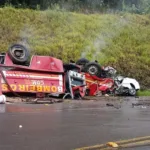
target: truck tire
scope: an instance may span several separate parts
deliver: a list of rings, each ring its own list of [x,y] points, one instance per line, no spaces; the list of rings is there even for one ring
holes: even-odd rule
[[[91,63],[87,63],[84,68],[84,71],[90,74],[90,75],[94,75],[98,77],[102,76],[101,75],[102,70],[100,65],[98,63],[94,62],[89,62]]]
[[[82,58],[80,59],[75,63],[78,65],[83,65],[83,66],[87,64],[88,62],[89,64],[89,60],[86,59],[86,58]]]
[[[8,50],[8,54],[13,62],[13,63],[18,64],[25,64],[26,63],[28,59],[30,54],[29,53],[28,49],[22,45],[18,44],[15,44],[11,46]]]

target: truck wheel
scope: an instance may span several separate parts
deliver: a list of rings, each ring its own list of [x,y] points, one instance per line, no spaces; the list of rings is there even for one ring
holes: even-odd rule
[[[89,59],[88,61],[86,58],[82,58],[80,59],[75,63],[78,65],[83,65],[83,66],[88,63],[89,63]]]
[[[99,64],[94,62],[89,62],[91,63],[87,63],[84,68],[84,71],[92,75],[96,75],[96,76],[100,77],[101,75],[102,70],[100,65]]]
[[[22,46],[24,45],[17,44],[15,44],[11,46],[8,51],[8,55],[9,55],[13,62],[13,63],[18,64],[22,64],[26,63],[29,57],[29,52],[26,47]]]

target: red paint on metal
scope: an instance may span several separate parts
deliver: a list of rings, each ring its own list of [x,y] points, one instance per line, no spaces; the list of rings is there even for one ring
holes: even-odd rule
[[[37,92],[52,93],[64,93],[63,82],[63,75],[61,74],[53,74],[39,73],[19,71],[3,71],[7,81],[11,87],[13,91],[18,92],[29,92],[33,93]],[[9,89],[6,83],[3,83],[2,86],[2,91],[5,92],[9,92]]]
[[[38,69],[43,70],[48,70],[54,72],[64,72],[63,65],[62,66],[62,61],[53,57],[47,56],[33,56],[31,61],[30,66],[31,69],[35,69],[40,70]]]
[[[5,69],[11,69],[9,68],[13,69],[18,70],[22,69],[20,70],[34,71],[51,72],[60,73],[64,73],[63,64],[64,63],[60,60],[56,58],[48,56],[33,56],[29,65],[30,66],[26,66],[13,64],[12,60],[10,58],[6,52],[5,60],[4,64],[0,64],[0,67],[5,67]]]
[[[66,72],[64,72],[63,63],[62,61],[53,57],[47,56],[33,56],[29,65],[29,66],[14,64],[10,58],[6,52],[4,64],[0,64],[0,67],[2,71],[1,73],[3,76],[2,78],[5,80],[1,80],[1,84],[0,88],[2,93],[12,92],[13,93],[36,93],[38,97],[43,97],[46,93],[51,94],[49,93],[58,94],[65,94],[65,92],[68,92],[66,88]],[[81,96],[81,97],[85,95],[85,91],[82,86],[74,86],[77,88],[73,90],[75,91],[79,91]]]
[[[82,98],[83,97],[85,96],[85,92],[84,88],[85,90],[84,86],[76,86],[71,89],[73,89],[73,93],[75,93],[77,90]]]
[[[89,95],[92,96],[96,95],[98,91],[98,85],[96,84],[92,84],[87,88],[89,88],[90,92],[89,90]]]
[[[108,91],[106,90],[111,90],[111,89],[114,84],[114,83],[113,79],[109,78],[100,78],[96,76],[93,76],[87,73],[85,73],[85,74],[87,89],[89,89],[89,95],[92,96],[96,95],[99,91],[104,92]]]
[[[8,66],[12,66],[13,64],[13,63],[8,54],[6,52],[4,64],[6,64]]]

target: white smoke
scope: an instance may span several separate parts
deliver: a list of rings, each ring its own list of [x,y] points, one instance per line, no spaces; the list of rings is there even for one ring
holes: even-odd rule
[[[18,42],[18,43],[23,45],[27,47],[27,48],[31,47],[29,45],[29,40],[32,36],[32,29],[30,27],[26,26],[24,26],[24,27],[20,32],[20,38]]]
[[[119,20],[111,25],[107,28],[104,28],[92,42],[92,43],[94,47],[94,52],[92,56],[92,60],[98,59],[98,57],[102,49],[104,49],[109,45],[111,45],[113,39],[119,35],[124,28],[128,23],[128,20],[122,16],[121,16]],[[81,55],[81,57],[87,57],[89,52],[91,52],[89,46],[87,46],[84,50]]]

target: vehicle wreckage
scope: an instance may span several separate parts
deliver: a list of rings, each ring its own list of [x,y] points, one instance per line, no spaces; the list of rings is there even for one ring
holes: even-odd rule
[[[49,56],[43,56],[33,55],[29,62],[30,55],[28,49],[24,46],[19,44],[15,44],[10,47],[6,53],[1,53],[0,58],[0,68],[1,86],[0,90],[1,94],[6,94],[10,93],[16,96],[21,96],[22,94],[33,95],[37,98],[46,98],[51,96],[60,97],[64,99],[69,98],[75,99],[84,97],[85,95],[90,96],[94,96],[99,95],[99,93],[103,94],[128,95],[134,96],[140,88],[139,83],[135,79],[129,78],[125,78],[121,76],[113,76],[116,74],[116,70],[111,67],[106,67],[104,68],[99,65],[97,61],[91,62],[84,58],[79,59],[76,63],[65,64],[59,59]]]
[[[105,67],[101,67],[98,63],[97,61],[93,62],[91,62],[88,60],[84,58],[81,58],[75,63],[81,67],[81,71],[85,76],[85,77],[87,88],[86,87],[87,95],[93,96],[98,95],[99,95],[100,91],[103,95],[104,94],[123,95],[134,96],[136,95],[138,90],[140,89],[140,85],[139,84],[135,79],[121,76],[119,75],[117,75],[117,71],[112,67],[109,66]]]
[[[13,44],[9,49],[7,53],[2,53],[0,56],[0,65],[1,89],[1,93],[6,94],[11,93],[15,95],[15,96],[19,96],[23,94],[31,95],[31,94],[36,96],[38,98],[43,98],[47,97],[54,96],[65,98],[69,96],[73,99],[78,98],[82,98],[85,94],[85,75],[81,74],[79,70],[81,69],[75,65],[71,64],[63,64],[63,62],[59,59],[49,56],[43,56],[33,55],[30,61],[31,62],[28,62],[29,56],[29,52],[25,46],[18,44]]]

